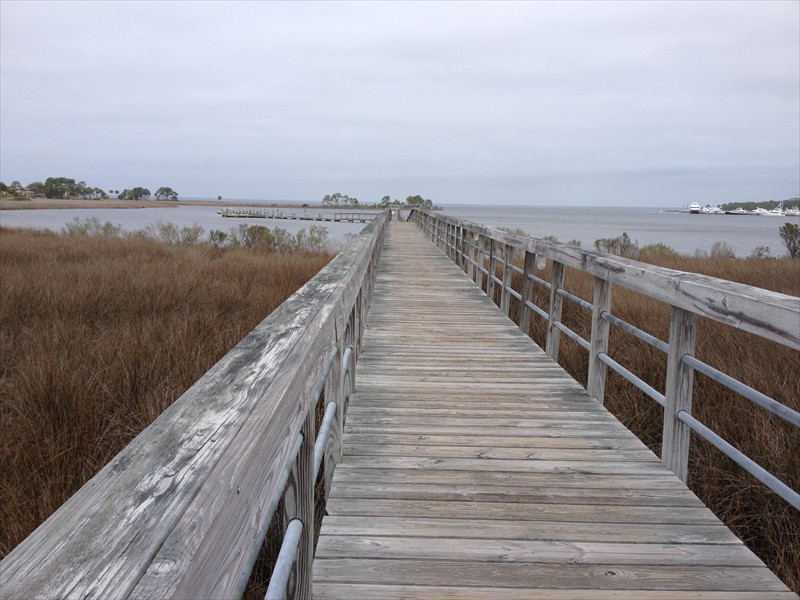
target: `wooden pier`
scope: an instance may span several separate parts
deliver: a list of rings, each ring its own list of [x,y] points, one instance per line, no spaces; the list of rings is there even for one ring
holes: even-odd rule
[[[284,541],[271,573],[267,598],[416,598],[720,600],[798,599],[685,485],[690,434],[706,439],[786,501],[788,511],[800,511],[800,495],[692,417],[692,382],[696,373],[710,377],[798,428],[800,414],[694,358],[695,319],[702,316],[800,350],[800,298],[521,236],[429,212],[414,212],[409,222],[396,222],[387,210],[367,224],[327,267],[270,315],[0,563],[0,598],[238,598],[256,577],[253,570],[271,523]],[[603,407],[606,370],[612,368],[664,408],[663,450],[659,458]],[[662,350],[667,364],[666,390],[655,390],[607,356],[611,324]],[[672,307],[669,341],[659,340],[610,314],[612,286],[621,286]],[[588,391],[557,365],[560,335],[567,335],[589,352]],[[560,321],[565,299],[591,312],[591,339],[584,340]],[[595,278],[592,302],[563,290],[566,269],[577,269]],[[531,318],[546,319],[547,342],[543,351],[526,336]],[[547,308],[532,303],[534,284],[549,290]],[[316,504],[327,499],[316,548]],[[548,261],[549,283],[533,273]]]
[[[491,300],[411,223],[393,223],[384,250],[356,376],[358,386],[348,407],[341,463],[337,466],[315,556],[313,589],[315,598],[746,598],[790,597],[782,583],[630,432],[498,310]]]
[[[366,223],[381,215],[380,211],[354,211],[332,212],[328,210],[313,212],[306,210],[301,211],[282,209],[266,209],[234,208],[223,208],[218,211],[221,216],[227,218],[237,218],[306,221],[329,222]]]

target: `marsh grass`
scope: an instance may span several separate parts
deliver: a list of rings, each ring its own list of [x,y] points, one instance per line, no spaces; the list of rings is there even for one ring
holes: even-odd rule
[[[704,440],[692,434],[689,459],[689,488],[795,592],[800,591],[800,513]],[[800,489],[800,432],[777,417],[700,374],[695,374],[692,412],[695,417],[795,490]],[[705,318],[699,318],[696,357],[795,410],[800,410],[800,352]],[[678,270],[699,273],[800,297],[800,260],[785,259],[775,260],[688,257],[663,253],[639,258],[644,262]],[[606,381],[605,406],[658,455],[660,456],[663,418],[662,407],[609,368]],[[666,354],[611,325],[608,355],[658,390],[664,393],[667,363]],[[612,292],[612,314],[667,342],[669,334],[670,307],[615,285]],[[560,364],[583,385],[587,383],[588,353],[565,335],[560,336]],[[586,340],[590,339],[591,313],[565,299],[561,321]],[[591,302],[593,291],[592,277],[568,268],[564,289]],[[544,349],[546,338],[546,322],[532,313],[529,335]],[[549,292],[540,286],[534,286],[533,302],[549,312]],[[511,315],[518,323],[519,302],[511,297]],[[549,262],[545,269],[535,274],[549,282],[552,270]],[[521,275],[515,274],[513,288],[521,290]],[[500,286],[495,286],[495,303],[500,304]]]
[[[209,244],[172,245],[146,239],[99,236],[61,236],[48,232],[2,229],[0,236],[0,523],[0,557],[5,556],[266,316],[331,260],[330,254],[315,252],[278,252],[240,247],[219,248]]]

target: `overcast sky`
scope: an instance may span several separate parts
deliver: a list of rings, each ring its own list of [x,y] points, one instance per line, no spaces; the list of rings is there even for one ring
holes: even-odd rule
[[[105,189],[170,186],[183,196],[307,201],[338,191],[368,201],[419,194],[438,203],[641,206],[680,206],[686,203],[784,199],[800,193],[800,2],[655,2],[407,3],[20,2],[4,0],[0,3],[0,180],[28,183],[52,176],[68,176]]]

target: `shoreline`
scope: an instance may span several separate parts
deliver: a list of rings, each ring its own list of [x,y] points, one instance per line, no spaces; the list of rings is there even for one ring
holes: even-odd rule
[[[22,200],[15,200],[8,198],[0,198],[0,211],[5,210],[69,209],[123,209],[162,208],[188,206],[246,207],[251,208],[332,208],[319,205],[311,205],[304,207],[299,204],[248,202],[228,202],[216,200],[188,200],[168,201],[158,200],[78,199],[59,199],[37,198]],[[355,209],[360,207],[335,207],[339,210]]]

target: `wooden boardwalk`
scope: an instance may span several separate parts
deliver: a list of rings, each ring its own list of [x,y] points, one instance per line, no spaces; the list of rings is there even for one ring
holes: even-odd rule
[[[381,262],[357,371],[357,388],[348,407],[342,462],[337,466],[314,560],[313,594],[317,598],[560,598],[730,599],[797,598],[640,442],[496,308],[482,292],[411,224],[392,222]]]

